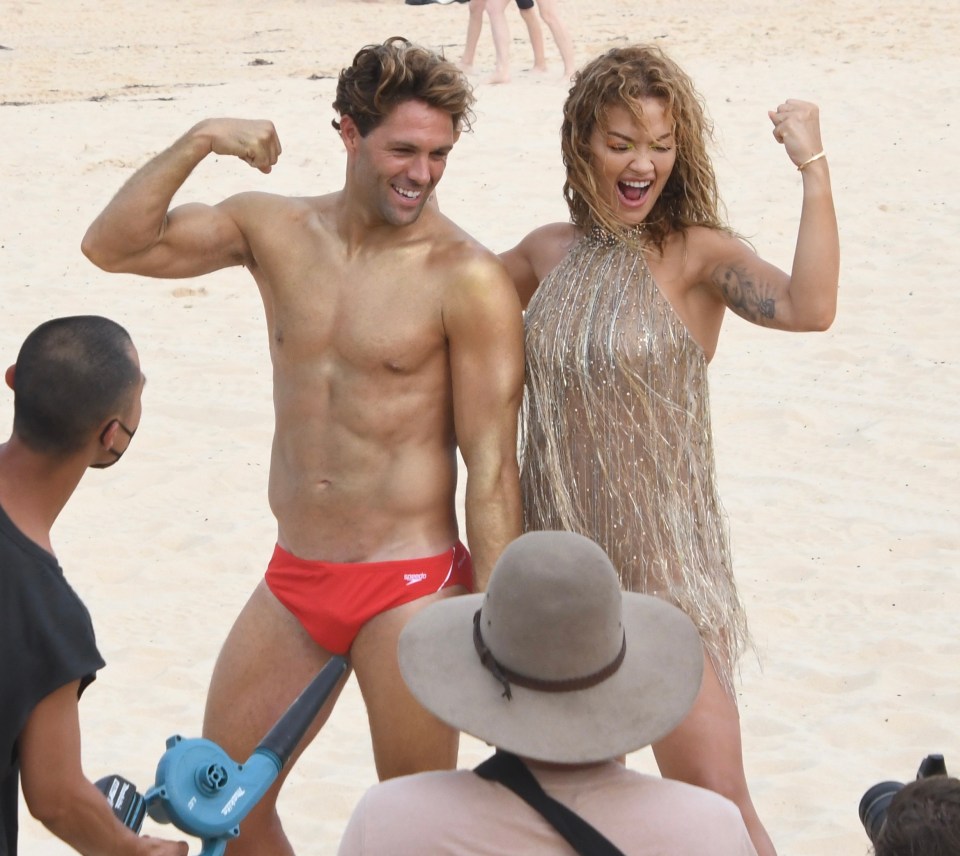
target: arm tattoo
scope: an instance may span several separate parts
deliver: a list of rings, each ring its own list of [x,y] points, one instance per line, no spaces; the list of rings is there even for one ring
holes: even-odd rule
[[[775,289],[769,282],[757,282],[745,268],[733,266],[729,267],[717,267],[712,278],[721,291],[728,306],[746,320],[763,325],[776,316],[776,300]]]

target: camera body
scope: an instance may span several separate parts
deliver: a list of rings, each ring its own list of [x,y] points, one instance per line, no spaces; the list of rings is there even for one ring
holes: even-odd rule
[[[874,785],[865,792],[859,804],[859,817],[871,842],[876,843],[886,817],[887,810],[893,798],[906,784],[894,781],[885,781]],[[925,757],[919,766],[916,779],[923,779],[931,776],[947,774],[943,755],[932,754]]]

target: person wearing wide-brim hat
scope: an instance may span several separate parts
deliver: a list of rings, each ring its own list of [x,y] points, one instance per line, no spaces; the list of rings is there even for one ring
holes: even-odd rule
[[[410,622],[400,636],[399,656],[402,675],[419,701],[443,721],[498,748],[497,758],[518,755],[545,792],[584,820],[624,854],[721,854],[733,856],[756,853],[735,804],[711,791],[630,770],[615,759],[662,738],[681,722],[699,693],[704,657],[697,629],[680,610],[653,596],[621,592],[616,572],[603,550],[590,539],[567,532],[530,532],[507,546],[493,570],[486,593],[452,598],[428,607]],[[504,785],[466,770],[417,774],[382,783],[369,790],[354,811],[340,846],[341,856],[360,854],[492,854],[573,852],[549,821]]]

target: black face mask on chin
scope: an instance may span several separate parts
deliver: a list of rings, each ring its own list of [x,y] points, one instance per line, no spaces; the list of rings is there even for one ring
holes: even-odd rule
[[[113,460],[101,463],[92,463],[88,466],[98,469],[105,469],[110,467],[117,463],[122,457],[126,450],[118,452],[111,446],[105,450],[114,456]],[[127,449],[129,444],[137,431],[128,429],[118,418],[115,421],[118,426],[128,437]],[[106,427],[101,434],[99,439],[102,445],[106,434],[114,422],[110,422]]]

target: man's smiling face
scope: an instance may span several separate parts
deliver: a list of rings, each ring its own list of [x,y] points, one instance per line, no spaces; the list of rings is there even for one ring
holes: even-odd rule
[[[410,99],[395,106],[381,123],[364,137],[356,138],[355,186],[366,196],[370,206],[387,224],[402,226],[415,222],[444,172],[448,154],[458,138],[450,114],[420,101]]]

